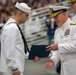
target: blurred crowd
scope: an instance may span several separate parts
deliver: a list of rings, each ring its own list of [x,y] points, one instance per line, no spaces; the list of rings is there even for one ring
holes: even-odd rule
[[[28,4],[32,9],[32,10],[35,9],[43,7],[50,4],[58,3],[60,1],[58,0],[0,0],[0,23],[5,23],[11,15],[13,15],[14,8],[14,4],[18,1],[19,2],[24,2]],[[63,1],[65,0],[60,0]]]

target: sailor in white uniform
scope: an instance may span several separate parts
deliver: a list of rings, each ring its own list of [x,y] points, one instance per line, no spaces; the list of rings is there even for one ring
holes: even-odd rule
[[[2,30],[1,39],[1,54],[0,67],[0,71],[3,72],[3,75],[23,75],[24,70],[24,66],[25,60],[27,54],[24,53],[27,53],[28,50],[26,49],[27,47],[26,42],[23,37],[23,35],[19,26],[20,25],[22,24],[20,23],[25,23],[25,22],[28,18],[29,14],[31,10],[31,8],[25,3],[19,3],[17,2],[15,6],[15,12],[14,16],[7,21]],[[36,58],[35,62],[37,60]]]

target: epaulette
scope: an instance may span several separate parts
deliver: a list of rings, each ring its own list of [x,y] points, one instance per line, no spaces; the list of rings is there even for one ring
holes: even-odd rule
[[[70,25],[76,25],[76,22],[70,22]]]

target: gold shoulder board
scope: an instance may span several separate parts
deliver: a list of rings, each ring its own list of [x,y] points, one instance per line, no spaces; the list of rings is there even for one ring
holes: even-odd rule
[[[70,25],[76,25],[76,22],[70,22]]]

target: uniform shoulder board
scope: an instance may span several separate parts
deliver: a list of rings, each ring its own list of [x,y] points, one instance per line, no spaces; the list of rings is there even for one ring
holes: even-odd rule
[[[76,25],[76,22],[70,22],[70,25]]]

